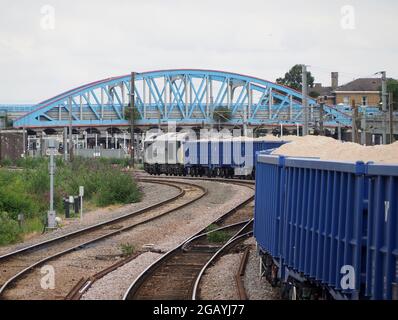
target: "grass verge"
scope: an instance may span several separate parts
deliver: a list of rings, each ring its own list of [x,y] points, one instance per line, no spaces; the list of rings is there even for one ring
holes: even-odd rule
[[[0,169],[0,246],[20,241],[25,234],[43,230],[46,214],[49,204],[49,183],[48,158],[24,158],[8,165],[16,165],[23,170],[16,171],[5,168]],[[72,163],[64,162],[62,158],[56,157],[56,165],[54,199],[54,205],[58,214],[64,213],[63,198],[71,195],[78,196],[79,185],[85,187],[84,201],[91,206],[102,207],[118,204],[126,204],[140,201],[141,195],[139,188],[130,175],[121,172],[120,168],[127,164],[124,160],[92,159],[75,158]],[[17,220],[20,213],[24,215],[24,224],[20,227]]]

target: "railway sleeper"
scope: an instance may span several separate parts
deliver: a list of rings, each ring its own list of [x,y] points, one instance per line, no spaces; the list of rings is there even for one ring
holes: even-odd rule
[[[188,251],[203,252],[210,252],[208,253],[216,252],[223,246],[219,245],[194,245],[192,246],[191,246],[184,250]]]

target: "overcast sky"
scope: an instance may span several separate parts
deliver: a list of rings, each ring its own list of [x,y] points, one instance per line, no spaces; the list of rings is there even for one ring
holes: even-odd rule
[[[340,71],[340,83],[349,81],[356,77],[370,76],[378,71],[387,70],[389,76],[398,78],[398,43],[395,32],[398,28],[398,0],[336,0],[330,1],[308,0],[302,1],[272,0],[154,0],[72,1],[0,0],[0,103],[35,103],[82,84],[100,79],[129,73],[172,68],[208,68],[242,73],[274,81],[296,63],[306,63],[318,82],[330,85],[330,71]],[[341,11],[346,4],[352,6],[354,11]],[[51,8],[55,9],[52,21]]]

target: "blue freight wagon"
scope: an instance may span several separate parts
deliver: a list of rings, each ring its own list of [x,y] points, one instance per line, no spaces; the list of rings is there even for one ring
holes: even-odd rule
[[[303,159],[259,154],[257,159],[254,233],[262,257],[265,277],[274,285],[280,285],[283,298],[316,299],[328,298],[341,299],[398,299],[398,165],[380,165],[360,162],[352,163],[323,161],[315,159]]]
[[[183,144],[185,157],[184,164],[188,175],[201,176],[241,177],[245,177],[254,178],[255,174],[255,157],[256,153],[265,150],[278,148],[287,142],[281,141],[243,140],[210,140],[188,141]]]

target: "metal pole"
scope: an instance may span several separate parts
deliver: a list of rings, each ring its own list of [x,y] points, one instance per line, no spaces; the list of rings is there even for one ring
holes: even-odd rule
[[[270,121],[272,118],[273,101],[273,90],[271,87],[269,90],[268,108],[268,113],[269,111],[268,117]]]
[[[320,131],[320,135],[323,136],[325,135],[324,128],[324,104],[325,104],[323,100],[320,103],[320,118],[319,123]]]
[[[387,136],[386,116],[387,114],[387,96],[388,98],[387,89],[387,83],[386,72],[384,71],[381,72],[382,76],[382,110],[383,114],[382,125],[383,145],[387,143],[386,135]]]
[[[210,117],[209,116],[209,77],[206,77],[206,118]]]
[[[73,146],[72,129],[72,104],[71,97],[68,98],[69,116],[69,161],[73,161]]]
[[[53,211],[54,207],[53,208],[54,197],[53,193],[54,189],[54,158],[53,153],[51,153],[50,158],[50,211]]]
[[[147,102],[146,95],[146,81],[144,77],[143,79],[143,115],[146,120],[147,116],[147,107],[146,100]]]
[[[227,108],[230,109],[231,103],[231,84],[229,79],[227,79]]]
[[[364,112],[362,113],[361,122],[361,144],[363,145],[367,145],[367,125],[366,112]]]
[[[184,117],[187,118],[188,118],[189,113],[188,96],[188,78],[187,74],[184,78],[184,90],[185,106],[185,112]],[[207,86],[206,89],[207,91]]]
[[[352,142],[357,143],[358,141],[357,136],[358,130],[357,126],[358,112],[358,108],[355,103],[355,100],[352,100],[352,105],[351,103],[352,109]]]
[[[83,196],[80,196],[80,219],[82,222],[83,218]]]
[[[24,126],[23,131],[23,156],[26,157],[26,144],[27,146],[26,139],[26,130]]]
[[[131,164],[134,169],[135,163],[135,159],[134,155],[135,151],[134,134],[134,117],[135,97],[135,72],[131,72],[131,76],[130,97],[130,127],[131,147]],[[166,100],[165,103],[166,105]]]
[[[211,78],[210,81],[210,114],[211,119],[210,122],[210,126],[211,130],[213,129],[214,115],[214,105],[213,88],[213,82]]]
[[[308,92],[307,83],[307,66],[303,64],[302,67],[302,102],[304,115],[304,119],[303,136],[304,136],[308,135],[308,114],[307,95],[307,90]]]
[[[394,126],[393,119],[394,121],[393,112],[393,93],[389,93],[389,128],[390,140],[390,144],[394,143],[395,142],[394,135]]]
[[[158,111],[158,129],[159,133],[161,129],[161,114],[159,109]]]
[[[68,160],[68,156],[67,139],[67,127],[64,127],[63,141],[64,153],[64,160],[66,161]]]
[[[47,219],[48,219],[47,227],[51,229],[56,227],[56,223],[55,218],[56,215],[54,209],[54,158],[55,146],[55,142],[53,139],[49,140],[50,158],[50,165],[49,169],[50,179],[50,207],[48,213]]]
[[[251,86],[249,82],[247,85],[247,89],[248,101],[248,106],[247,106],[243,104],[243,130],[245,138],[247,136],[248,116],[248,108],[250,108],[251,102],[250,91],[251,93]]]

